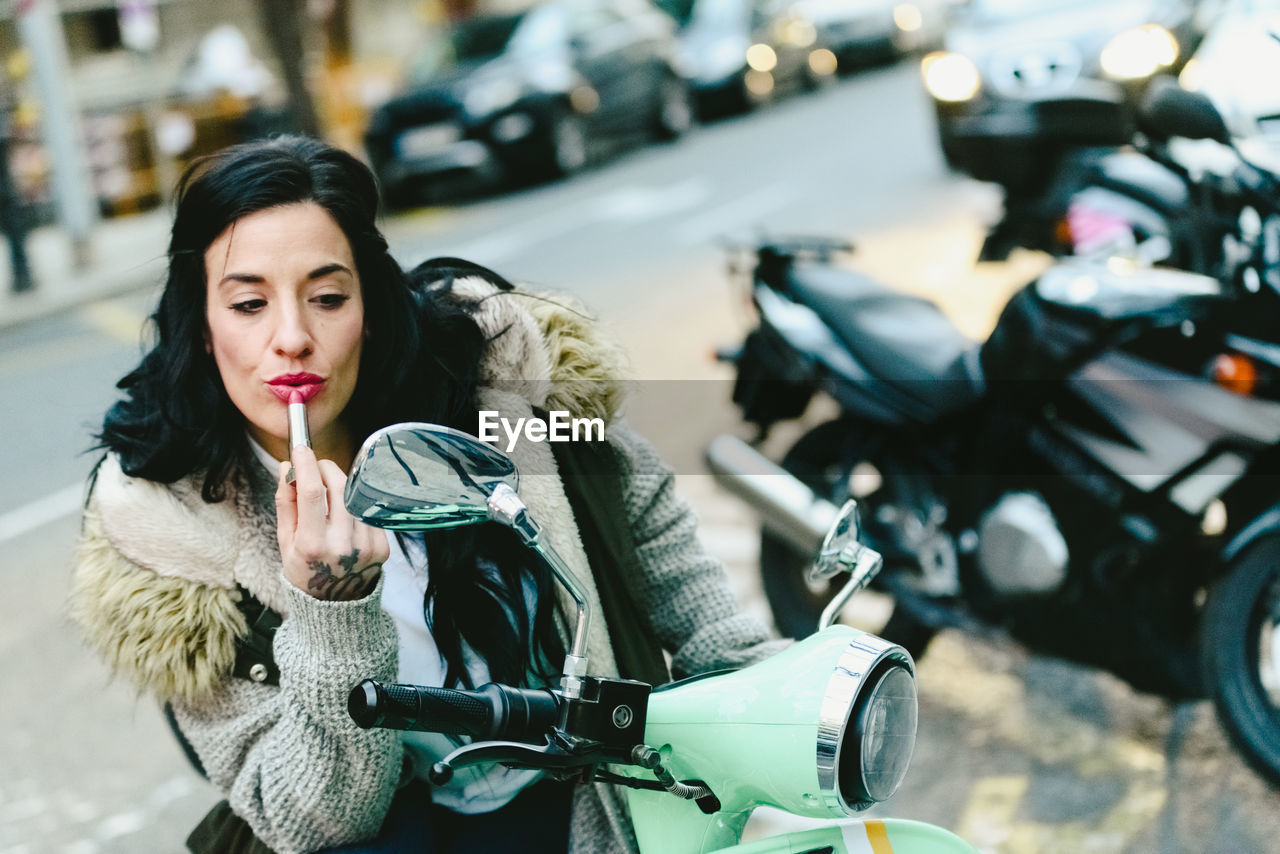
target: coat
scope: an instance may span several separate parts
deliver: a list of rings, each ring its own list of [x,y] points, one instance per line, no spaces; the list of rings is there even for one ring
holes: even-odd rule
[[[398,641],[393,623],[380,606],[381,585],[361,600],[332,602],[315,599],[284,580],[275,532],[274,482],[265,470],[239,473],[222,502],[205,503],[196,474],[168,485],[126,476],[110,454],[100,466],[86,504],[70,606],[89,643],[113,670],[172,707],[177,721],[212,781],[261,840],[280,854],[294,854],[374,836],[398,787],[412,778],[413,770],[396,731],[358,729],[346,715],[349,688],[364,678],[395,681]],[[605,419],[606,437],[620,460],[622,492],[641,576],[627,581],[652,632],[669,654],[676,672],[694,673],[751,663],[777,649],[762,623],[739,612],[722,566],[697,543],[693,513],[674,491],[674,473],[620,419],[622,359],[583,313],[554,300],[498,290],[478,279],[461,279],[454,290],[481,301],[475,318],[491,342],[482,365],[478,409],[499,411],[504,418],[530,417],[537,408]],[[601,615],[599,596],[550,445],[522,441],[510,454],[522,473],[520,494],[552,543],[585,586],[595,614]],[[570,846],[573,851],[628,851],[636,847],[623,802],[614,788],[600,783],[578,786],[571,817]],[[262,684],[232,675],[238,644],[249,631],[238,604],[241,588],[284,617],[273,642],[280,684]],[[618,676],[608,625],[597,615],[588,638],[588,658],[594,675]]]

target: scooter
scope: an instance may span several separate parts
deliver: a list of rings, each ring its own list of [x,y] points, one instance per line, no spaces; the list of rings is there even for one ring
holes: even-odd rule
[[[844,822],[740,844],[743,827],[755,807],[767,805],[803,816],[846,819],[893,795],[905,775],[915,741],[917,710],[914,661],[903,648],[834,621],[844,601],[879,571],[881,556],[859,543],[853,503],[841,510],[826,537],[812,571],[823,580],[846,570],[852,575],[830,608],[819,631],[771,658],[741,671],[703,675],[662,686],[592,676],[585,649],[591,614],[581,583],[547,541],[519,497],[519,473],[507,455],[465,433],[436,425],[413,423],[387,427],[368,437],[357,458],[343,496],[349,512],[369,525],[396,531],[420,531],[492,521],[508,526],[550,569],[578,605],[576,623],[558,688],[540,689],[490,683],[474,691],[365,681],[351,691],[348,711],[357,725],[469,735],[474,739],[432,767],[432,781],[445,783],[458,768],[486,762],[539,770],[564,780],[602,781],[625,787],[640,852],[767,854],[771,852],[874,852],[878,854],[976,854],[976,850],[944,829],[913,821],[882,819]]]
[[[759,322],[731,357],[738,371],[733,398],[762,439],[777,422],[797,419],[820,391],[836,403],[840,415],[800,436],[777,465],[734,436],[717,436],[706,456],[720,482],[761,511],[761,577],[776,621],[783,634],[806,635],[832,592],[803,574],[804,559],[843,499],[857,498],[867,514],[864,535],[887,561],[875,584],[892,598],[893,615],[878,633],[920,655],[939,627],[1001,629],[1037,651],[1108,669],[1139,689],[1178,699],[1211,697],[1235,746],[1262,775],[1280,784],[1280,383],[1280,179],[1242,161],[1235,192],[1255,223],[1240,231],[1248,256],[1221,279],[1180,271],[1074,260],[1057,264],[1011,298],[987,342],[969,341],[932,302],[894,291],[832,261],[841,244],[815,239],[760,245],[750,286]],[[1226,126],[1207,98],[1165,86],[1152,106],[1173,134],[1229,142]],[[800,478],[806,489],[776,488],[783,473]]]

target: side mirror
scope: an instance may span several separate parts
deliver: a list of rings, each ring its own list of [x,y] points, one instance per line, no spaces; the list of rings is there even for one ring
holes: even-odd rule
[[[1173,78],[1163,77],[1151,81],[1142,102],[1141,115],[1145,123],[1164,136],[1176,136],[1191,139],[1209,139],[1227,145],[1231,145],[1231,137],[1221,114],[1211,100],[1203,94],[1182,89]]]
[[[355,461],[343,495],[348,512],[371,526],[395,530],[428,530],[482,522],[490,519],[489,499],[500,484],[517,491],[520,477],[514,463],[500,452],[465,433],[433,424],[405,423],[378,430],[366,440]]]
[[[421,531],[494,521],[509,527],[543,560],[577,603],[577,617],[572,644],[566,657],[561,685],[565,697],[580,698],[587,670],[586,649],[590,610],[584,587],[543,535],[517,493],[519,479],[516,465],[501,452],[469,434],[434,424],[405,422],[378,430],[365,441],[354,463],[344,491],[344,503],[351,515],[372,526],[397,531]]]

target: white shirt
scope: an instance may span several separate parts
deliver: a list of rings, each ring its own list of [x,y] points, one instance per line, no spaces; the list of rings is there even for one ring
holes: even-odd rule
[[[408,553],[401,547],[399,537],[388,531],[389,558],[383,564],[382,610],[392,618],[398,633],[398,682],[435,687],[443,686],[447,666],[426,623],[424,603],[428,580],[427,554],[421,537],[407,536]],[[432,801],[457,812],[472,814],[490,812],[507,804],[526,787],[541,778],[540,771],[508,769],[504,766],[487,764],[456,769],[451,781],[443,786],[433,786]],[[424,779],[433,764],[470,739],[463,736],[448,736],[436,733],[403,731],[402,740],[413,761],[416,774]],[[474,685],[479,686],[491,680],[486,663],[463,642],[464,663]],[[255,455],[274,477],[278,474],[279,463],[250,436],[250,445]],[[532,606],[533,589],[525,586],[526,601]]]

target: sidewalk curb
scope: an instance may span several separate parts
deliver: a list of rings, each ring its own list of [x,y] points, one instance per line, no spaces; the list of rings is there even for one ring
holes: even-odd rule
[[[64,289],[50,293],[41,291],[39,287],[28,293],[0,296],[0,332],[37,321],[96,302],[137,292],[150,287],[160,287],[165,268],[162,263],[150,262],[139,268],[116,274],[93,276]]]
[[[8,265],[0,262],[0,332],[79,308],[84,305],[130,293],[163,282],[167,267],[167,248],[171,219],[167,210],[162,208],[140,214],[100,221],[94,227],[86,246],[77,251],[69,234],[57,225],[44,226],[31,232],[27,238],[27,246],[36,285],[30,292],[12,293]],[[87,266],[77,266],[75,259],[81,255],[90,260]]]

